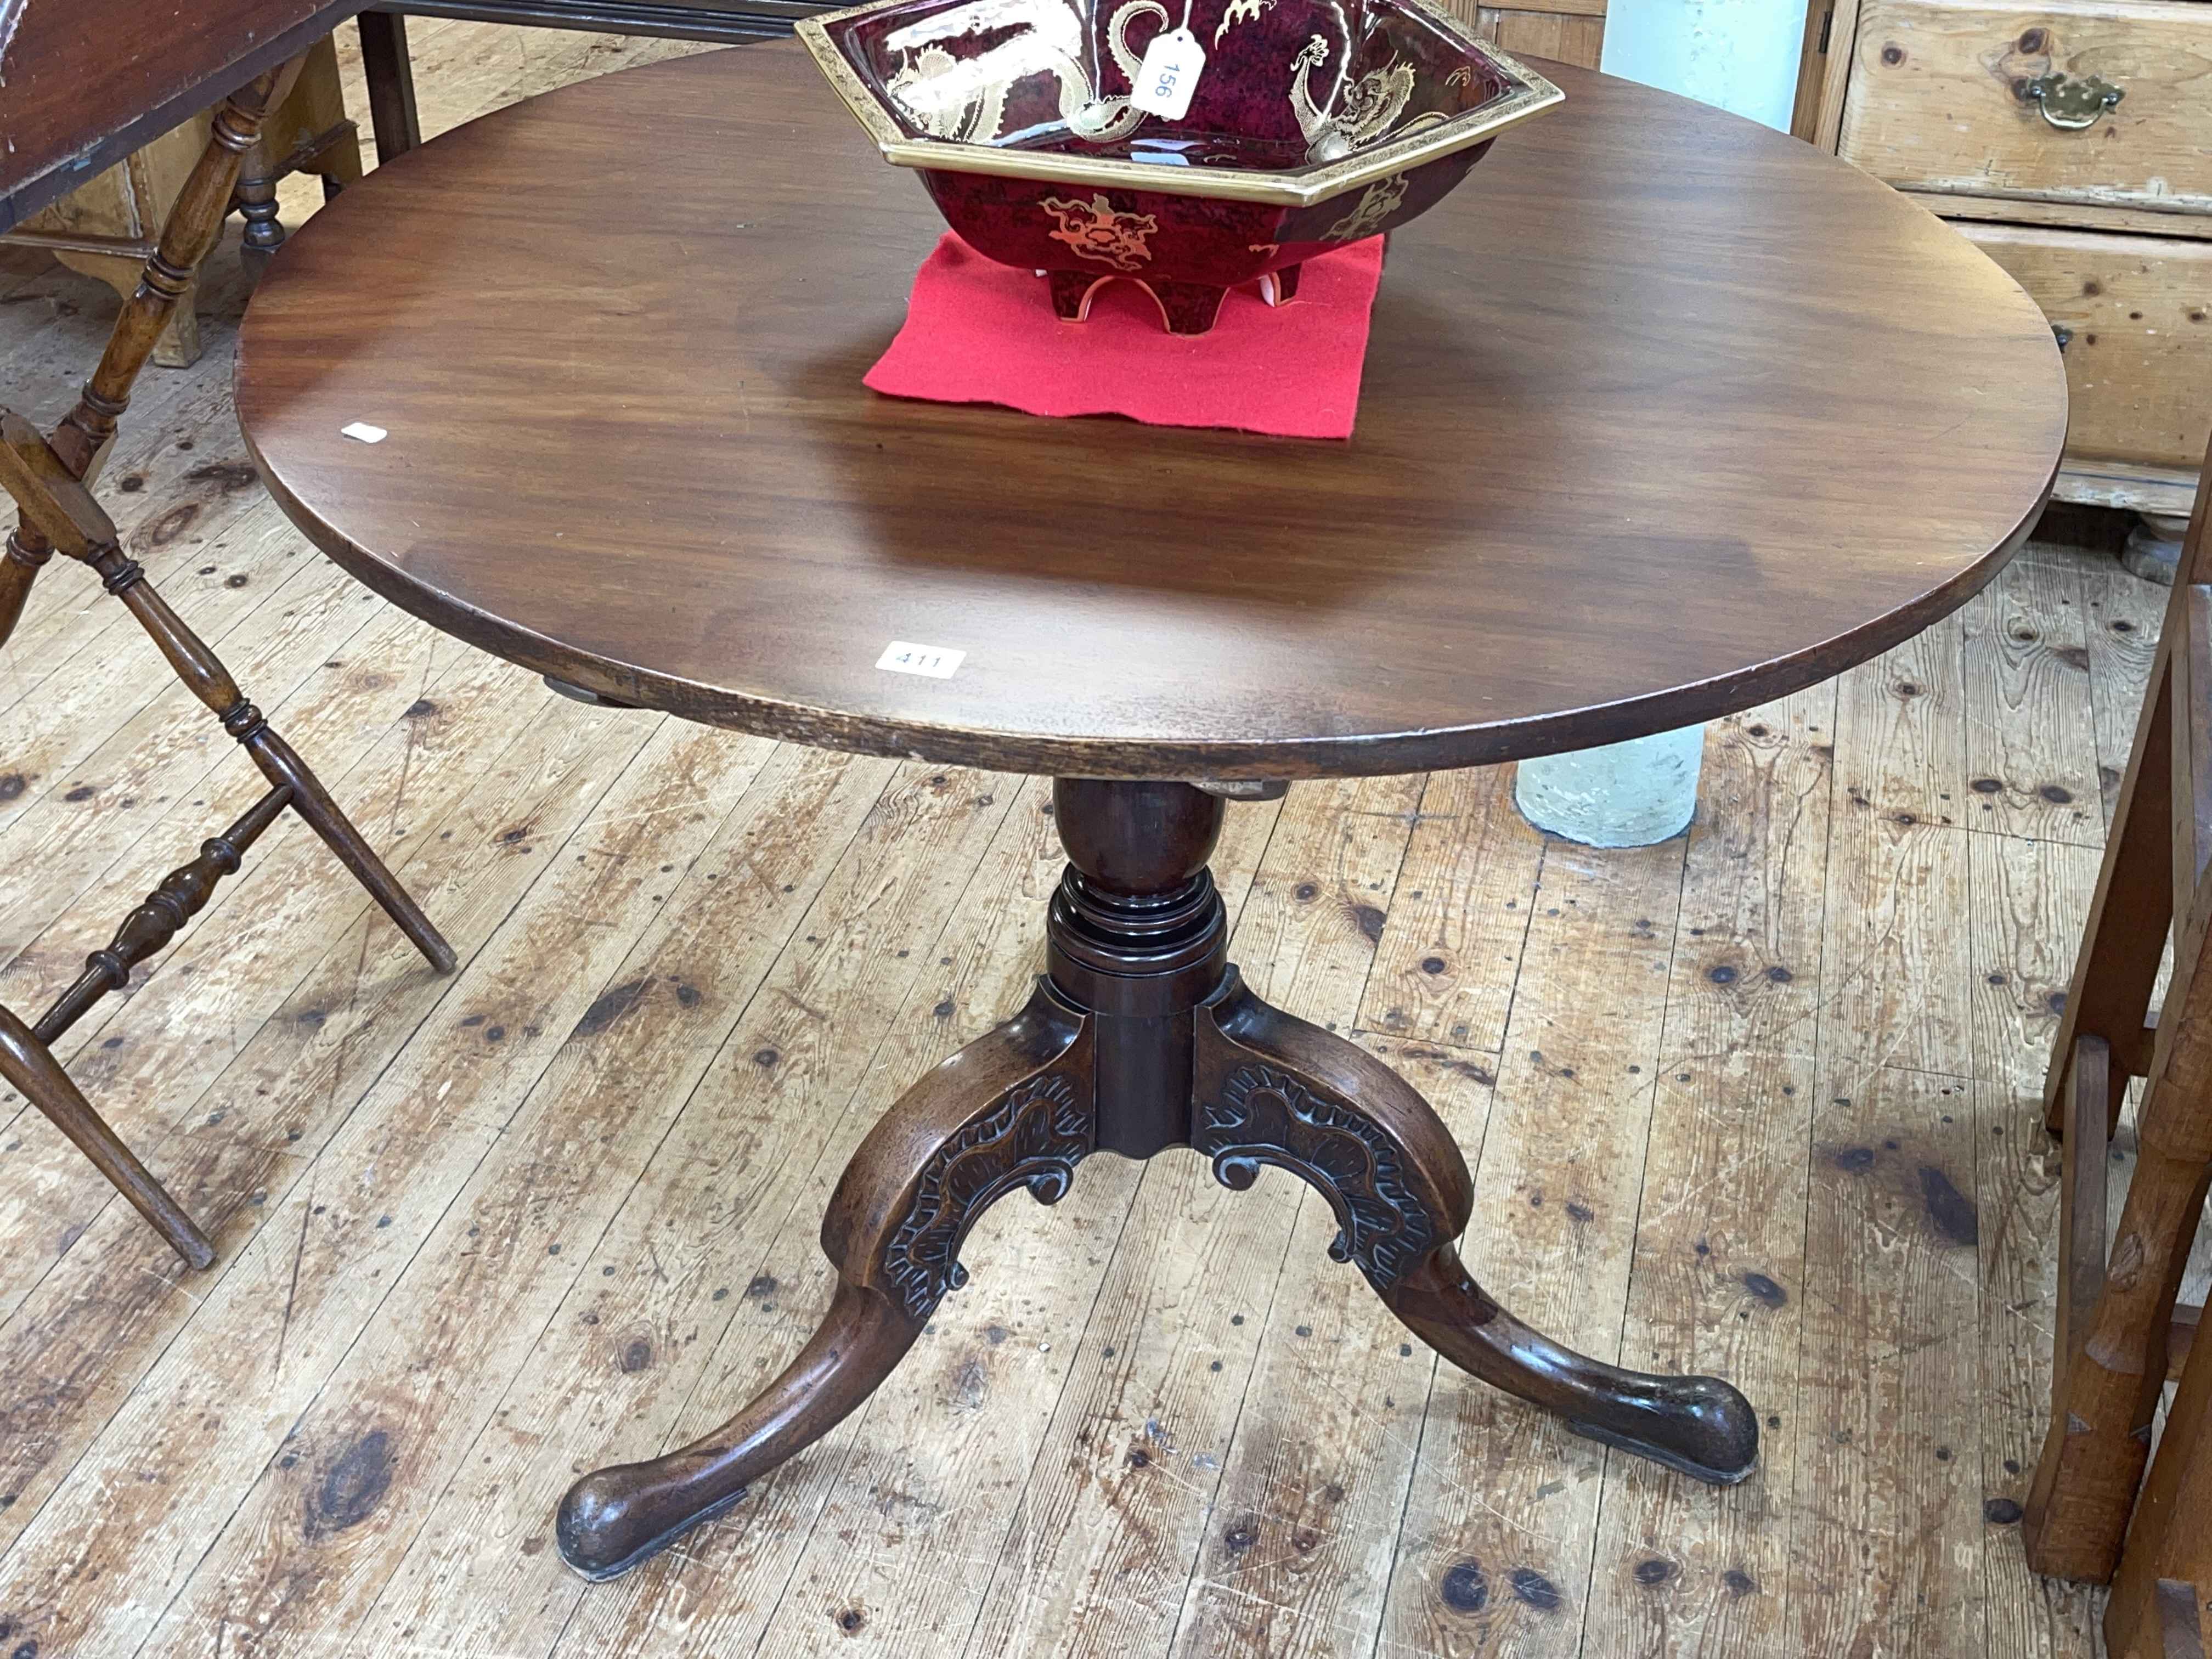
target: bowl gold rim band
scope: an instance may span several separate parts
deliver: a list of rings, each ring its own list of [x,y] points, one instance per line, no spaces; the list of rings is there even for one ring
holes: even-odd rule
[[[828,27],[911,3],[911,0],[867,0],[866,3],[800,19],[795,30],[840,96],[877,143],[883,158],[896,166],[1294,207],[1309,206],[1473,146],[1565,102],[1564,92],[1508,54],[1474,35],[1462,21],[1427,0],[1395,0],[1492,61],[1516,86],[1505,97],[1422,130],[1294,173],[1270,173],[1195,165],[1168,169],[1154,164],[909,137],[902,130],[828,34]]]

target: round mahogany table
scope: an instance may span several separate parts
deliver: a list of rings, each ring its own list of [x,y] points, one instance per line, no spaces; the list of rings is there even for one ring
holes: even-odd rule
[[[379,170],[291,239],[252,303],[236,380],[241,424],[270,488],[299,527],[362,581],[441,629],[604,699],[823,746],[1051,774],[1069,867],[1048,916],[1047,969],[1025,1009],[921,1079],[873,1128],[842,1180],[822,1230],[840,1282],[821,1330],[774,1383],[716,1432],[662,1458],[587,1474],[564,1498],[556,1535],[569,1564],[594,1578],[623,1571],[833,1426],[887,1376],[962,1273],[957,1247],[981,1210],[1016,1187],[1052,1201],[1087,1153],[1195,1148],[1237,1188],[1273,1164],[1313,1182],[1341,1224],[1336,1245],[1411,1329],[1454,1362],[1599,1437],[1714,1482],[1742,1479],[1756,1462],[1757,1416],[1725,1382],[1634,1374],[1565,1351],[1504,1313],[1468,1276],[1452,1248],[1474,1201],[1464,1161],[1428,1104],[1364,1050],[1255,999],[1227,962],[1224,908],[1206,868],[1226,797],[1289,779],[1492,763],[1642,736],[1743,708],[1828,677],[1913,635],[1985,584],[2027,532],[2053,479],[2065,428],[2064,380],[2045,319],[1997,266],[1920,208],[1809,146],[1681,99],[1559,66],[1565,107],[1510,134],[1452,197],[1394,237],[1376,307],[1356,436],[1341,445],[891,400],[861,386],[942,225],[915,179],[886,166],[795,45],[704,54],[579,84],[470,124]],[[962,656],[947,677],[879,667],[893,641]],[[341,435],[353,421],[389,430],[374,447]]]

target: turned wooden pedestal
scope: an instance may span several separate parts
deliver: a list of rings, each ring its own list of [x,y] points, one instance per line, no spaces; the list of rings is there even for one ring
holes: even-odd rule
[[[1741,1394],[1718,1378],[1658,1376],[1626,1370],[1564,1349],[1503,1310],[1468,1273],[1453,1245],[1472,1215],[1471,1179],[1455,1142],[1414,1089],[1355,1044],[1271,1006],[1246,988],[1227,956],[1227,918],[1206,863],[1221,825],[1223,800],[1188,783],[1058,780],[1054,811],[1070,864],[1049,907],[1047,970],[1024,1010],[924,1076],[875,1126],[845,1171],[823,1222],[822,1244],[839,1278],[824,1323],[781,1376],[721,1427],[664,1457],[590,1473],[569,1489],[557,1516],[559,1549],[573,1568],[595,1580],[620,1573],[744,1498],[747,1485],[827,1433],[886,1380],[945,1296],[967,1281],[959,1248],[975,1219],[999,1199],[1022,1188],[1048,1205],[1066,1195],[1083,1159],[1098,1152],[1141,1159],[1182,1148],[1207,1158],[1223,1185],[1243,1191],[1267,1164],[1290,1171],[1324,1195],[1340,1224],[1331,1255],[1355,1266],[1406,1326],[1439,1353],[1489,1383],[1562,1415],[1574,1431],[1718,1485],[1743,1480],[1758,1459],[1758,1418]]]

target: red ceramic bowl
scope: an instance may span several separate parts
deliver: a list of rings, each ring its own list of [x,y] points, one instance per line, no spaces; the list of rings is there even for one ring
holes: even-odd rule
[[[1211,326],[1226,289],[1255,280],[1271,302],[1291,297],[1303,259],[1411,221],[1455,186],[1501,131],[1563,101],[1560,91],[1425,0],[877,0],[799,21],[797,30],[829,78],[893,163],[915,167],[953,230],[987,258],[1047,274],[1059,314],[1079,321],[1098,283],[1126,277],[1150,289],[1171,331],[1198,333]],[[1184,115],[1170,120],[1133,103],[1133,87],[1154,39],[1186,27],[1206,55]]]

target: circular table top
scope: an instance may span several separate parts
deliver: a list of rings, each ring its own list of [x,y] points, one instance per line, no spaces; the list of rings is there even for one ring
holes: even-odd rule
[[[913,273],[943,228],[916,178],[885,165],[795,43],[708,53],[579,83],[463,126],[374,173],[291,239],[251,306],[236,379],[241,423],[273,490],[306,533],[360,579],[433,624],[535,670],[685,717],[841,748],[1071,775],[1247,778],[1387,773],[1528,757],[1687,725],[1814,683],[1908,637],[1974,592],[2027,533],[2055,475],[2067,414],[2062,366],[2045,319],[2008,276],[1940,221],[1847,165],[1749,122],[1623,81],[1552,65],[1565,106],[1506,136],[1451,197],[1394,236],[1374,313],[1356,435],[1340,444],[890,399],[860,383],[901,323]],[[893,640],[964,652],[950,678],[879,670]],[[352,421],[389,430],[373,447],[340,435]]]

